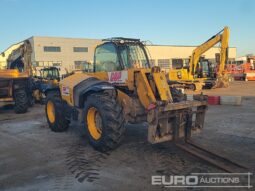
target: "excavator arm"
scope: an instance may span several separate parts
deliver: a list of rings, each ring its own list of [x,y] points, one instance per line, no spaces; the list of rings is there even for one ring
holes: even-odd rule
[[[229,28],[227,27],[223,27],[225,28],[212,37],[204,43],[196,48],[193,52],[190,61],[189,68],[190,68],[189,72],[189,76],[194,76],[195,71],[198,63],[199,61],[200,56],[212,47],[216,45],[217,43],[221,42],[220,62],[219,69],[219,73],[222,73],[224,70],[225,63],[227,59],[228,46],[229,36]]]
[[[220,62],[219,69],[218,73],[222,74],[225,69],[225,65],[228,58],[228,50],[229,38],[230,32],[228,27],[225,27],[224,30],[223,34],[221,36],[221,45]]]

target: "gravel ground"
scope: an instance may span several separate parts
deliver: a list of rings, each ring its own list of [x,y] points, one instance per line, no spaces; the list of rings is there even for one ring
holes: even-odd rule
[[[151,145],[146,141],[147,130],[145,125],[129,125],[123,143],[116,150],[106,153],[101,153],[96,151],[91,148],[85,136],[82,127],[73,123],[67,132],[61,133],[54,133],[47,127],[44,111],[44,107],[40,105],[35,105],[28,113],[19,115],[14,114],[13,110],[0,108],[0,190],[10,191],[15,190],[23,191],[68,190],[171,190],[166,188],[151,185],[151,175],[188,175],[191,173],[222,172],[221,170],[177,148],[174,144],[170,142],[155,145]],[[255,168],[255,133],[254,129],[255,119],[254,115],[255,111],[255,97],[248,97],[243,100],[242,106],[210,106],[206,116],[205,128],[203,132],[193,137],[193,140],[207,148],[235,161],[247,166],[250,172],[254,172]],[[173,190],[185,190],[182,188]],[[187,188],[186,190],[196,190]],[[200,188],[199,190],[209,190]]]
[[[219,95],[226,96],[255,96],[255,81],[246,81],[248,82],[242,81],[233,81],[235,82],[230,82],[230,86],[227,88],[218,88],[206,90],[202,90],[202,92],[206,95],[214,95],[221,96]],[[199,92],[194,92],[187,90],[187,93],[190,94],[197,93],[201,93]]]

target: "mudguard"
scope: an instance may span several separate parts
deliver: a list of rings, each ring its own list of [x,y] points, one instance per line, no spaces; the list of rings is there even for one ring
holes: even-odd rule
[[[87,96],[91,94],[91,93],[100,92],[107,90],[113,90],[116,95],[117,91],[114,86],[109,83],[105,81],[102,81],[96,78],[92,77],[84,80],[75,86],[73,90],[74,100],[74,106],[82,108],[85,100]]]
[[[58,86],[54,85],[46,84],[42,84],[41,87],[41,92],[45,94],[46,96],[49,92],[54,91],[58,91],[59,92],[60,91]]]

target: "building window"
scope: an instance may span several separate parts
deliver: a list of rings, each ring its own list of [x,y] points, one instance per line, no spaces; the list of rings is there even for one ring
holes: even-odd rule
[[[189,67],[190,59],[186,59],[188,58],[184,59],[183,60],[183,67]]]
[[[183,66],[183,59],[172,59],[172,68],[175,69],[181,69]]]
[[[158,59],[158,66],[163,69],[169,69],[170,67],[170,60],[168,59]]]
[[[44,66],[44,62],[40,61],[39,60],[38,65],[39,67],[43,67]]]
[[[34,64],[35,67],[50,67],[55,66],[55,67],[63,65],[62,64],[62,62],[60,61],[36,61]]]
[[[216,63],[220,63],[220,53],[215,53],[215,59]]]
[[[44,46],[44,52],[61,52],[61,47],[49,46]]]
[[[55,62],[55,60],[52,64],[52,66],[57,67],[57,66],[61,66],[62,63],[60,62]]]
[[[93,69],[93,65],[89,63],[86,61],[74,61],[75,69],[76,70],[81,70],[87,72],[91,72]]]
[[[149,60],[151,67],[154,66],[155,66],[155,60],[153,59],[151,59]]]
[[[73,47],[73,52],[88,52],[88,47]]]

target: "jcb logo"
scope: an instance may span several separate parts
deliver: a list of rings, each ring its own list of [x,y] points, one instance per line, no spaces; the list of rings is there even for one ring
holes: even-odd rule
[[[63,86],[62,87],[62,95],[69,96],[70,92],[69,87]]]
[[[117,84],[121,83],[125,83],[128,78],[128,74],[127,71],[115,71],[113,72],[108,72],[108,81],[111,83],[115,83],[113,84],[119,83]]]
[[[121,78],[121,72],[111,72],[110,81],[112,82],[119,81]]]

